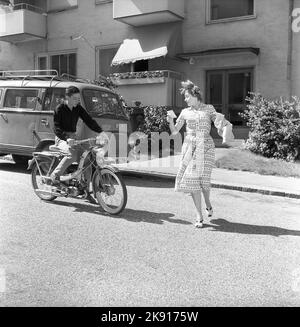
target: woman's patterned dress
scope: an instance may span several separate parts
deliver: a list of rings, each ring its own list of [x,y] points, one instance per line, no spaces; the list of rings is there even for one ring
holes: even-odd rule
[[[182,155],[179,169],[177,175],[175,185],[175,191],[187,192],[189,193],[199,191],[202,189],[208,190],[210,189],[211,173],[215,163],[215,146],[212,138],[210,135],[211,123],[214,122],[219,131],[229,122],[226,120],[222,114],[217,113],[213,106],[211,105],[202,104],[198,109],[189,108],[183,109],[176,122],[176,129],[179,131],[186,121],[186,131],[187,133],[182,148]]]

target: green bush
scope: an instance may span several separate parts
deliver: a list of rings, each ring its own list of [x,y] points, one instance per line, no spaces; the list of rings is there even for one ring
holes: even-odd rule
[[[288,161],[293,161],[299,158],[300,150],[300,99],[296,97],[293,97],[289,100],[283,100],[282,98],[274,100],[268,100],[258,93],[251,93],[251,96],[246,98],[247,103],[248,101],[247,110],[240,114],[240,115],[247,120],[247,124],[250,128],[249,136],[245,147],[254,153],[260,154],[266,157],[271,157]]]

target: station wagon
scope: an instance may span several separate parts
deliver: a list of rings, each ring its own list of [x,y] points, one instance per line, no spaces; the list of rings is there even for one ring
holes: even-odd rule
[[[118,95],[110,89],[86,82],[61,79],[57,74],[51,75],[45,75],[45,72],[36,73],[33,75],[19,74],[8,72],[2,72],[0,75],[0,155],[11,154],[15,162],[20,163],[28,160],[34,151],[40,151],[46,149],[54,143],[55,136],[53,130],[53,117],[54,109],[64,100],[66,88],[72,85],[77,87],[80,91],[82,105],[89,113],[100,125],[105,132],[110,132],[115,136],[114,151],[110,151],[111,154],[115,152],[116,158],[119,154],[119,142],[121,135],[123,144],[131,130],[130,122]],[[79,119],[77,127],[77,133],[81,139],[91,137],[96,134],[91,130]]]

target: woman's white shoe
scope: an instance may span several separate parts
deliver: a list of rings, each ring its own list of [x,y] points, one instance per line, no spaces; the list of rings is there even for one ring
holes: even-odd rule
[[[203,219],[199,219],[201,220],[197,219],[195,223],[195,227],[198,228],[203,228]]]

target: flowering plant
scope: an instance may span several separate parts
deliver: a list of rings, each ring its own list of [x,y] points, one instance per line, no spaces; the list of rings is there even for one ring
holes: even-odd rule
[[[113,81],[111,77],[107,77],[100,75],[99,74],[98,79],[92,81],[92,83],[100,86],[108,88],[112,90],[114,90],[117,86]]]
[[[164,77],[166,72],[159,70],[156,71],[150,71],[134,72],[116,73],[110,74],[109,78],[110,77],[112,79],[128,79],[143,78],[147,78]]]

